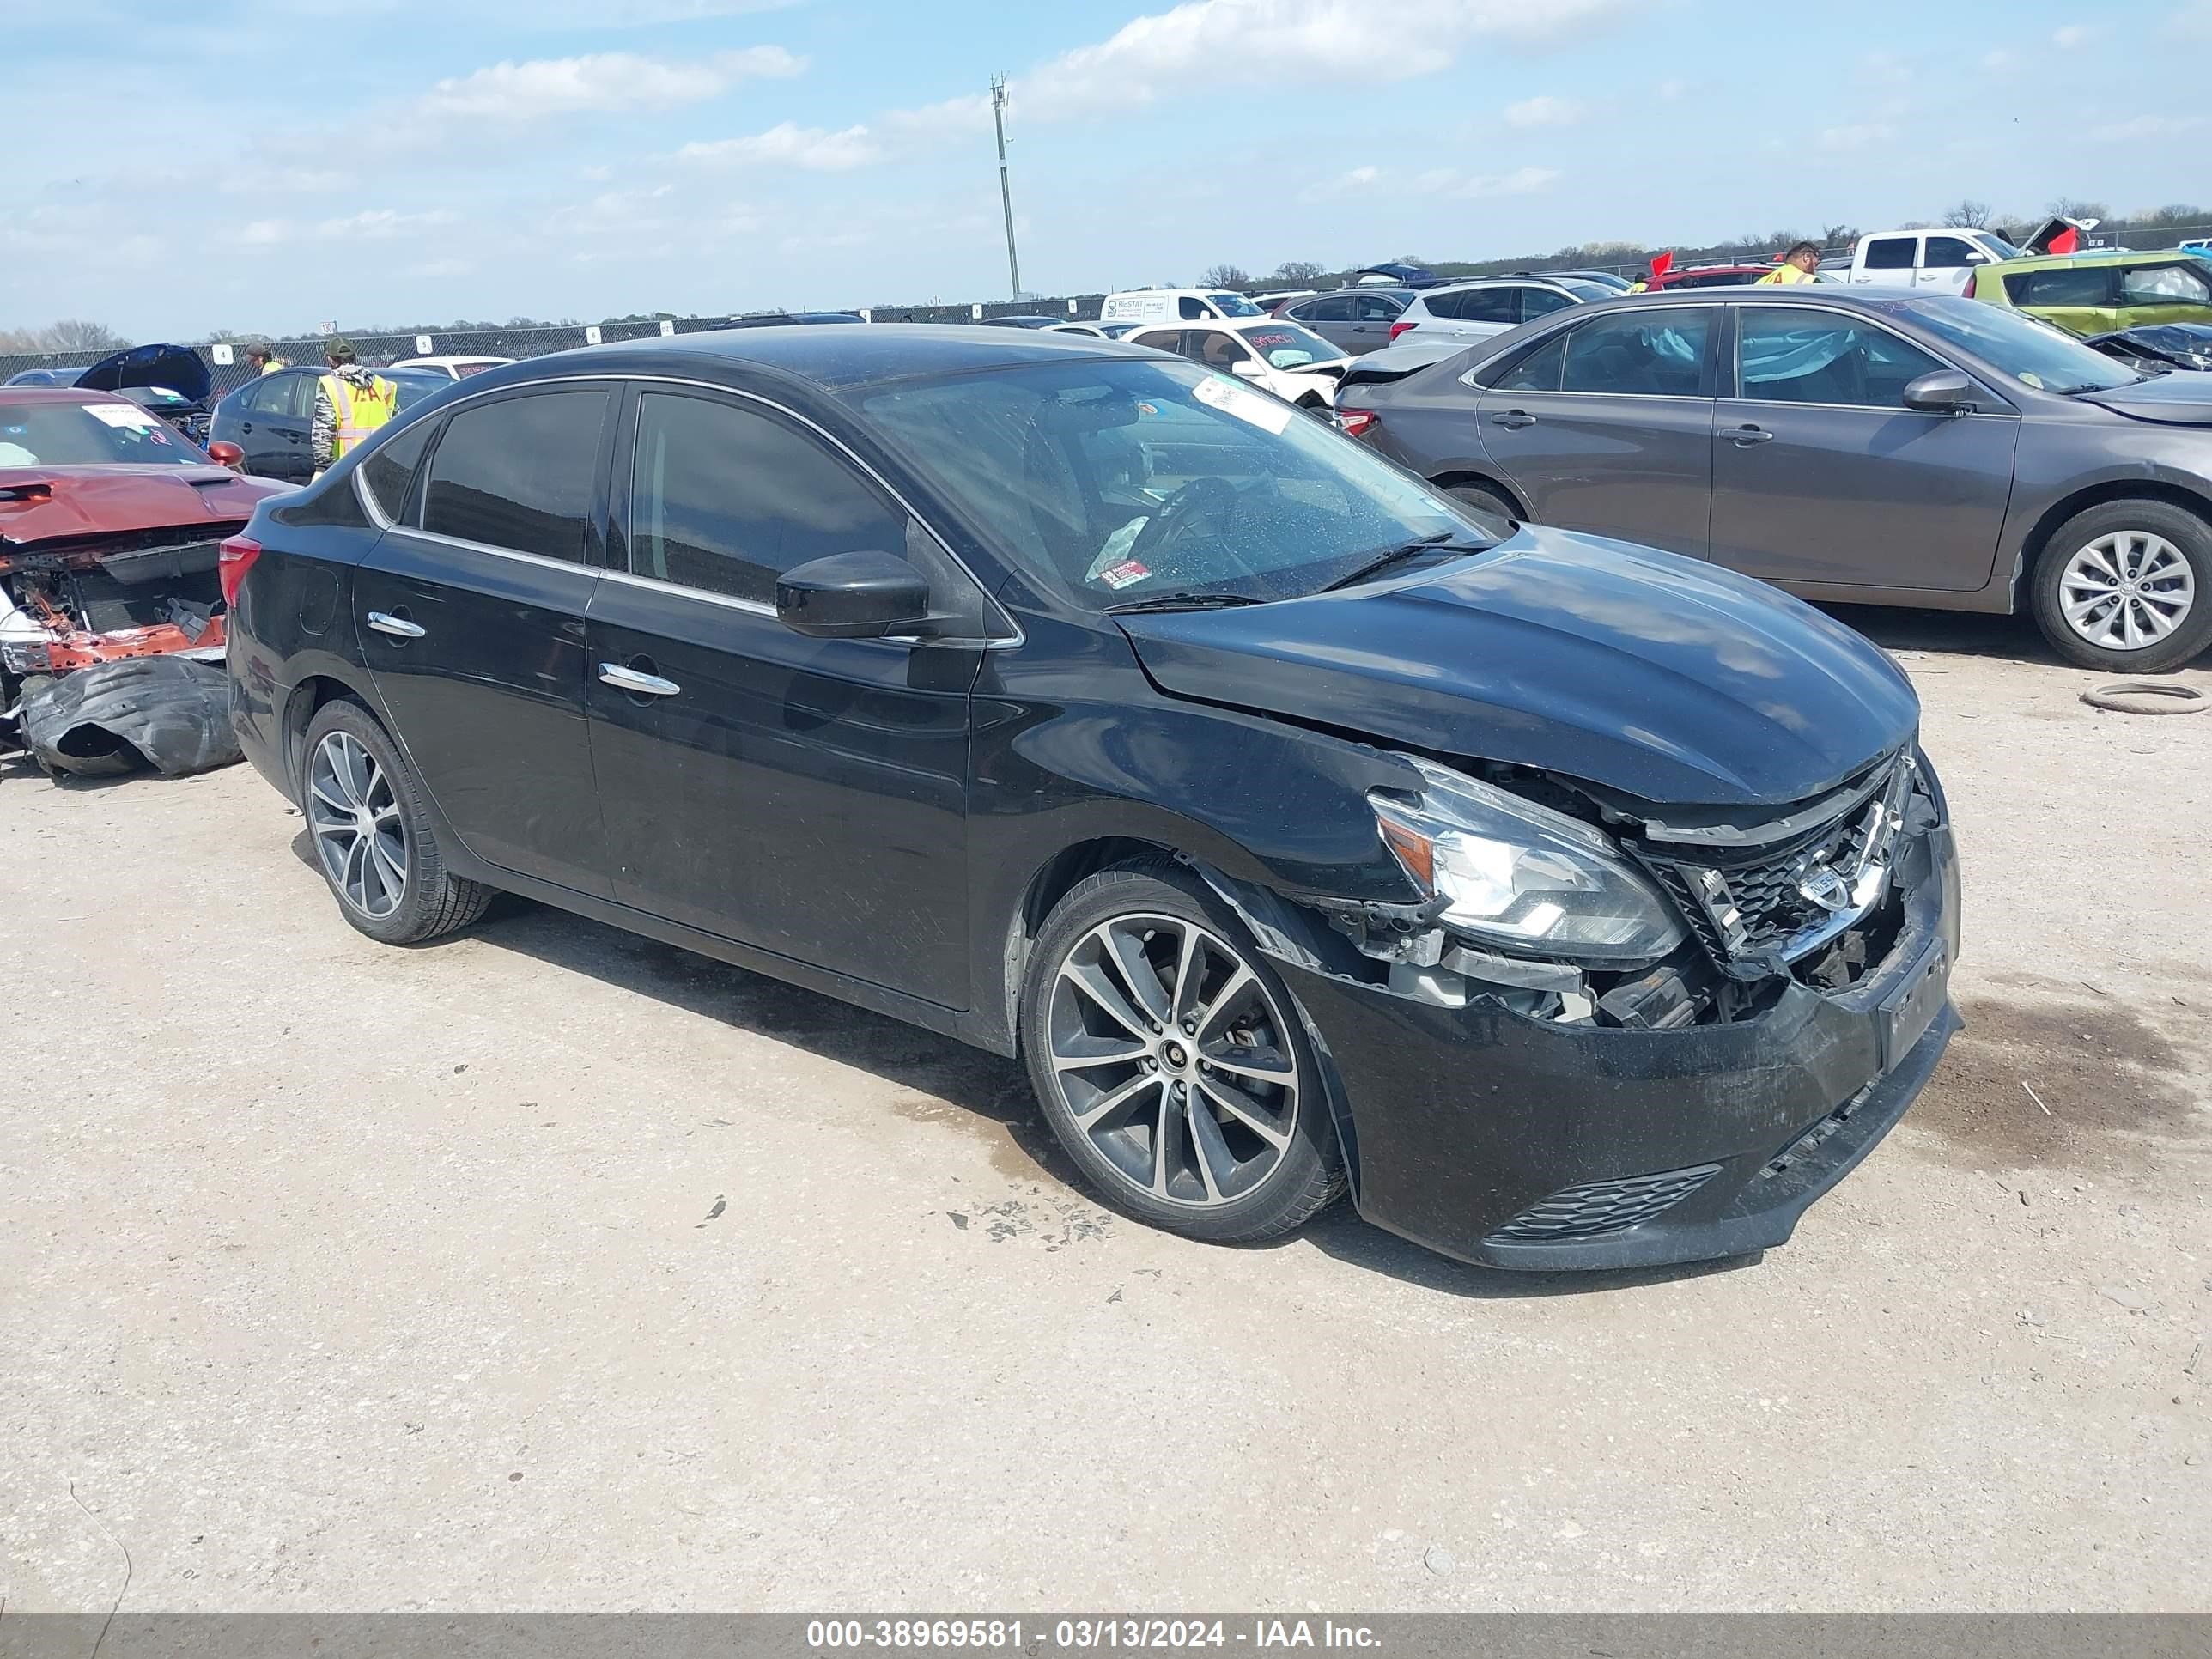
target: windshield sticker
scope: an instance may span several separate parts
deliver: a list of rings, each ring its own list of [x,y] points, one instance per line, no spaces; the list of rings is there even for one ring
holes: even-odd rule
[[[2040,376],[2031,371],[2023,370],[2019,373],[2018,378],[2031,387],[2039,391],[2045,389],[2045,384]]]
[[[1277,436],[1285,432],[1296,411],[1291,406],[1260,392],[1250,392],[1231,379],[1215,377],[1199,383],[1193,392],[1198,400]]]
[[[1145,579],[1152,574],[1147,567],[1133,558],[1110,568],[1101,573],[1100,579],[1110,588],[1117,591]]]
[[[1086,574],[1085,580],[1095,581],[1106,580],[1106,573],[1111,568],[1122,567],[1135,541],[1150,521],[1150,515],[1139,515],[1121,526],[1108,538]]]
[[[158,418],[142,408],[131,404],[86,404],[87,412],[112,427],[121,428],[149,429],[159,425]]]

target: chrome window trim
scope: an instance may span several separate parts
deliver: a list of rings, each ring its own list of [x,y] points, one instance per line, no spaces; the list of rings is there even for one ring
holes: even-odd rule
[[[993,634],[982,641],[903,641],[894,638],[863,642],[905,646],[934,645],[995,650],[1016,647],[1025,641],[1025,633],[939,531],[893,485],[836,435],[804,415],[761,394],[732,386],[683,377],[601,372],[563,375],[483,389],[441,404],[434,418],[449,415],[475,402],[554,386],[617,383],[639,386],[681,387],[744,398],[788,418],[829,443],[936,542],[944,556],[969,580],[993,615],[1012,629],[1011,635]],[[352,471],[356,498],[380,531],[397,530],[443,544],[514,558],[556,568],[579,568],[661,590],[697,597],[750,612],[775,616],[774,607],[586,562],[557,560],[525,551],[481,544],[396,522],[383,513],[362,478],[363,462],[356,461]]]

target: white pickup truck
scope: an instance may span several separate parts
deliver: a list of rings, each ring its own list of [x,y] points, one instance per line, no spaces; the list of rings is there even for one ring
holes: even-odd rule
[[[1980,265],[2024,257],[2023,252],[1992,231],[1978,228],[1923,228],[1877,233],[1862,236],[1856,245],[1849,270],[1842,274],[1844,281],[1856,284],[1905,288],[1952,295],[1962,294],[1974,270]]]

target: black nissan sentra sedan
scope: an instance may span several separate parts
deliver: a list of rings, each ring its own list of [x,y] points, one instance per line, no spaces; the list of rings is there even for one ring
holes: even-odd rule
[[[1346,1189],[1372,1221],[1445,1253],[1506,1267],[1601,1267],[1738,1255],[1774,1244],[1903,1115],[1959,1026],[1947,994],[1959,913],[1953,839],[1908,682],[1881,653],[1803,604],[1742,576],[1621,543],[1528,526],[1500,542],[1478,515],[1288,404],[1176,358],[1077,336],[936,326],[696,334],[568,353],[489,371],[408,415],[310,489],[265,506],[222,552],[236,726],[254,763],[299,807],[342,915],[372,939],[410,945],[470,924],[503,889],[674,943],[1025,1060],[1045,1116],[1089,1182],[1131,1216],[1208,1241],[1255,1241],[1293,1230]]]

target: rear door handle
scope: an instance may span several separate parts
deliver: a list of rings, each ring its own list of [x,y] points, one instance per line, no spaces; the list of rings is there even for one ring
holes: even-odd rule
[[[1736,447],[1746,448],[1771,441],[1774,435],[1771,432],[1753,424],[1745,424],[1731,430],[1729,436]]]
[[[367,617],[368,624],[372,629],[404,641],[424,638],[427,629],[409,619],[379,611],[369,611]]]
[[[617,663],[604,662],[599,665],[599,677],[603,683],[633,694],[657,696],[670,696],[681,693],[680,684],[664,678]]]
[[[1516,410],[1492,416],[1493,423],[1510,428],[1518,429],[1538,423],[1538,417],[1519,410]]]

